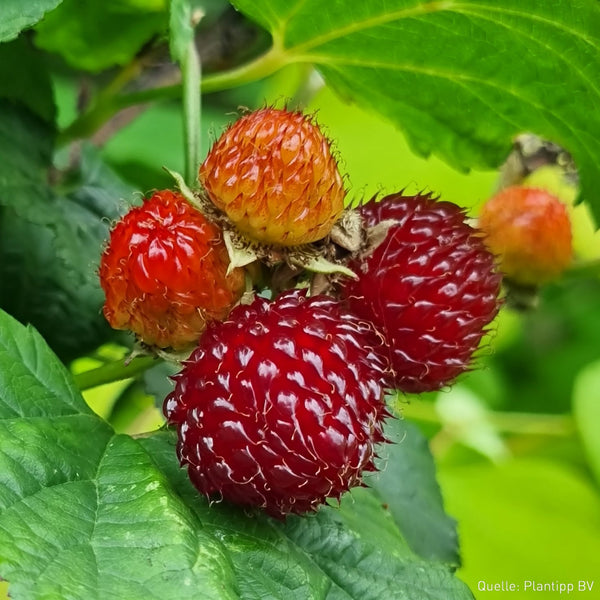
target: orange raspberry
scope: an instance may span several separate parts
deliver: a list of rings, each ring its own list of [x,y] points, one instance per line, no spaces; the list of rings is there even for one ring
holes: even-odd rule
[[[571,225],[566,206],[557,198],[545,190],[531,187],[512,186],[503,190],[486,202],[482,209],[479,219],[479,226],[486,234],[486,243],[492,252],[498,256],[501,270],[508,278],[516,283],[527,285],[536,285],[545,283],[558,277],[570,264],[572,257],[572,236]]]
[[[208,220],[179,194],[167,190],[154,193],[144,204],[129,211],[111,232],[110,241],[102,256],[99,273],[101,284],[106,296],[104,313],[112,328],[132,330],[145,343],[164,348],[182,349],[195,343],[206,326],[207,321],[224,318],[239,299],[245,286],[243,269],[235,269],[228,275],[229,258],[219,228]]]
[[[249,114],[236,121],[215,143],[200,168],[199,177],[212,202],[223,211],[241,232],[252,239],[263,243],[290,246],[313,242],[326,236],[342,212],[344,205],[345,189],[328,141],[319,128],[310,118],[299,112],[266,108]]]

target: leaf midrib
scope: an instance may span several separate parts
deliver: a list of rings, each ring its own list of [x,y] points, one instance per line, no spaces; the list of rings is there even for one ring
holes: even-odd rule
[[[486,20],[494,20],[481,14],[486,12],[517,16],[519,19],[537,21],[551,27],[562,30],[575,37],[580,39],[594,50],[598,52],[598,46],[584,32],[566,25],[562,22],[557,22],[537,14],[496,6],[481,5],[472,3],[465,4],[451,0],[441,0],[417,4],[416,6],[378,15],[371,18],[355,22],[312,38],[303,43],[285,48],[285,35],[287,26],[304,2],[299,2],[297,6],[283,19],[273,23],[273,32],[274,46],[281,48],[285,53],[294,54],[302,54],[326,43],[379,25],[384,25],[395,21],[437,12],[453,12],[459,14],[470,14]],[[519,35],[523,34],[519,31]]]
[[[536,103],[530,98],[526,98],[519,93],[517,88],[511,89],[492,80],[480,78],[460,72],[450,72],[446,73],[438,69],[425,68],[414,65],[394,63],[390,64],[383,62],[358,59],[351,59],[344,57],[327,57],[316,55],[312,56],[307,55],[302,57],[302,61],[310,62],[327,66],[346,65],[367,68],[383,68],[391,70],[411,72],[447,80],[459,85],[472,94],[472,90],[459,83],[460,80],[479,84],[483,86],[495,88],[515,98],[520,102],[526,102],[534,108],[542,112],[548,109],[542,102]],[[568,127],[582,148],[584,148],[591,157],[594,153],[583,137],[579,135],[579,129],[573,127],[573,123],[568,122],[558,115],[554,116]],[[515,131],[520,130],[520,125],[508,120],[505,115],[499,113],[490,105],[479,98],[479,100],[495,112],[501,118],[515,126]]]
[[[365,20],[354,22],[311,39],[301,44],[287,48],[285,48],[285,30],[292,17],[297,11],[291,12],[284,21],[280,21],[278,29],[274,29],[272,33],[274,41],[274,45],[283,48],[284,52],[297,53],[302,53],[331,41],[360,31],[391,22],[434,12],[439,12],[451,9],[454,4],[454,0],[441,0],[424,4],[419,4],[409,9],[405,8],[397,11],[381,14]]]

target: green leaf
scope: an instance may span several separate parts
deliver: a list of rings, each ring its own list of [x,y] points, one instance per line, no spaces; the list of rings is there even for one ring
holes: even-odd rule
[[[377,532],[394,525],[388,515],[368,492],[351,497],[342,509],[326,508],[308,517],[290,517],[286,523],[221,504],[211,506],[194,489],[176,460],[174,433],[166,431],[137,441],[115,433],[82,401],[66,371],[35,331],[0,313],[0,575],[9,581],[12,598],[48,597],[82,599],[117,597],[132,600],[151,598],[170,599],[198,598],[199,589],[205,599],[262,598],[284,599],[379,598],[460,600],[473,597],[444,565],[428,563],[412,554],[398,531],[378,538],[360,535],[370,521]]]
[[[459,564],[458,542],[455,521],[444,512],[442,496],[436,480],[434,463],[426,439],[414,425],[404,421],[392,420],[387,423],[385,434],[392,443],[380,451],[381,458],[378,465],[381,471],[369,478],[367,482],[387,508],[393,519],[414,552],[426,559],[441,561],[455,566]]]
[[[370,600],[392,599],[415,600],[422,598],[452,600],[473,597],[462,583],[452,577],[448,569],[439,564],[429,564],[413,557],[405,557],[385,544],[373,544],[365,542],[338,519],[333,509],[320,512],[316,518],[303,521],[292,519],[286,529],[286,534],[311,557],[332,582],[332,589],[326,598],[346,598]],[[362,512],[359,504],[354,510]],[[365,510],[364,515],[368,518],[369,512]]]
[[[551,3],[534,0],[411,0],[322,2],[318,0],[233,0],[236,7],[272,33],[274,46],[261,63],[272,69],[291,62],[312,62],[340,96],[385,115],[404,131],[414,151],[425,156],[433,152],[458,169],[496,167],[507,155],[513,136],[526,130],[557,142],[572,152],[581,171],[583,194],[600,222],[600,199],[595,192],[600,185],[600,112],[600,4],[595,0],[557,0]]]
[[[23,322],[33,323],[63,360],[69,360],[99,345],[113,335],[102,314],[103,295],[97,276],[97,269],[104,242],[108,237],[110,223],[125,209],[133,191],[126,186],[101,163],[94,151],[85,149],[79,167],[58,185],[51,185],[50,180],[60,174],[51,168],[53,131],[29,112],[4,102],[0,114],[0,151],[4,158],[0,166],[0,307]]]
[[[594,362],[583,369],[577,376],[574,383],[573,398],[573,411],[590,464],[598,482],[600,482],[600,437],[598,433],[600,426],[600,362]]]
[[[9,41],[17,37],[20,32],[24,29],[30,27],[42,19],[45,13],[51,11],[60,4],[63,0],[28,0],[26,3],[21,0],[4,0],[0,9],[0,42]]]
[[[13,598],[75,598],[88,599],[114,597],[137,599],[197,598],[199,589],[206,599],[232,599],[238,597],[233,593],[231,568],[219,540],[200,531],[194,517],[177,496],[139,443],[126,436],[117,435],[87,407],[75,389],[68,374],[34,330],[25,328],[0,311],[0,574],[10,582],[10,593]]]
[[[0,45],[0,98],[21,102],[35,114],[48,122],[53,122],[55,117],[55,108],[50,77],[42,58],[42,53],[34,49],[24,36],[12,42]]]
[[[82,2],[78,0],[64,0],[60,7],[37,26],[36,45],[46,50],[59,53],[72,67],[96,72],[114,65],[124,65],[130,62],[138,51],[157,34],[166,32],[168,21],[166,6],[166,0],[154,0],[143,2],[136,0],[107,0],[103,2]]]
[[[67,372],[34,330],[24,327],[0,311],[0,576],[9,580],[11,597],[90,599],[116,597],[131,600],[154,598],[162,600],[196,598],[215,600],[271,598],[275,600],[340,599],[467,600],[473,596],[445,565],[426,562],[412,553],[375,497],[365,490],[347,498],[340,509],[327,507],[308,517],[290,517],[284,524],[261,513],[252,513],[222,504],[212,506],[194,489],[176,460],[174,433],[166,431],[137,440],[116,433],[84,404]],[[381,536],[367,535],[369,520],[377,533],[390,527],[393,531]]]
[[[301,517],[291,516],[282,524],[260,513],[250,518],[242,512],[222,504],[210,506],[199,500],[184,471],[179,468],[173,457],[174,440],[170,431],[141,440],[185,501],[198,513],[201,522],[223,541],[230,555],[244,599],[274,598],[287,600],[360,598],[378,600],[382,598],[414,600],[427,599],[471,599],[472,595],[460,582],[451,576],[451,569],[438,563],[427,562],[413,553],[378,498],[366,490],[356,490],[342,498],[341,508],[323,507],[317,514]]]

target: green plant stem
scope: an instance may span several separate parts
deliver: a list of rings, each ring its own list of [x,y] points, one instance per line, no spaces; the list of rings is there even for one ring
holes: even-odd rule
[[[80,391],[82,391],[102,385],[122,380],[131,378],[156,365],[158,361],[154,356],[139,356],[127,362],[124,360],[120,360],[109,363],[97,368],[74,375],[75,382]]]
[[[560,437],[567,437],[573,435],[577,430],[574,420],[571,415],[563,415],[528,413],[502,412],[490,411],[486,413],[487,420],[499,433],[518,435],[538,435]],[[123,360],[118,360],[74,376],[76,385],[81,391],[109,383],[131,378],[156,365],[159,359],[152,356],[138,356],[127,363]],[[402,414],[404,418],[431,424],[441,424],[441,420],[435,406],[431,401],[415,400],[401,405]]]
[[[186,183],[192,187],[195,181],[200,158],[201,87],[201,64],[194,39],[188,45],[185,57],[181,62],[183,98],[184,132],[185,156],[185,167],[184,172]]]
[[[180,98],[182,94],[182,85],[172,85],[129,93],[117,94],[112,94],[105,90],[99,93],[95,102],[88,111],[79,117],[60,133],[57,140],[58,146],[63,146],[77,139],[89,137],[102,126],[104,122],[121,110],[130,106],[156,101]],[[250,62],[231,70],[204,76],[201,81],[202,92],[207,93],[219,91],[235,87],[261,79],[275,72],[291,60],[275,44],[269,51]]]
[[[140,75],[143,69],[144,61],[142,57],[136,57],[129,64],[125,65],[107,85],[97,93],[92,105],[67,128],[58,134],[57,145],[61,146],[76,139],[90,136],[94,133],[108,120],[112,117],[114,113],[112,109],[115,99],[120,97],[121,90],[131,81]],[[92,120],[95,126],[87,131],[84,135],[78,135],[77,132],[80,128],[80,124],[90,123]],[[91,120],[88,120],[88,115],[91,115]],[[70,131],[76,135],[71,136]]]
[[[558,415],[548,414],[504,412],[488,411],[486,415],[487,421],[500,433],[518,435],[536,435],[564,437],[572,436],[576,431],[576,425],[571,415],[565,414]],[[441,420],[434,404],[428,401],[421,401],[417,399],[402,405],[402,413],[405,418],[433,424],[441,424]]]
[[[144,61],[142,57],[135,57],[131,62],[124,66],[108,84],[99,92],[98,97],[100,98],[104,97],[109,98],[113,97],[120,93],[123,88],[131,81],[139,76],[144,66]]]

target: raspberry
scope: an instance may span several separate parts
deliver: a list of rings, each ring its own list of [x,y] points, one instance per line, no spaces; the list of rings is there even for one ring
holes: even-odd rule
[[[179,194],[169,191],[155,192],[141,207],[132,208],[112,230],[109,243],[102,256],[99,275],[106,298],[103,314],[114,329],[128,329],[136,333],[145,343],[163,348],[182,349],[196,342],[209,320],[224,318],[241,296],[245,285],[245,278],[242,269],[235,269],[227,276],[229,260],[219,229],[196,210]]]
[[[342,180],[328,142],[316,124],[300,112],[266,108],[241,117],[214,144],[199,172],[200,180],[213,203],[228,216],[240,231],[252,239],[263,243],[290,246],[313,242],[326,236],[342,212],[345,194]]]
[[[531,187],[511,186],[503,190],[486,202],[483,207],[479,219],[479,226],[486,234],[486,243],[492,252],[498,255],[502,272],[513,282],[526,285],[538,285],[555,279],[569,266],[572,256],[572,236],[571,225],[566,206],[557,198],[545,190]]]
[[[463,211],[452,203],[437,201],[429,195],[405,196],[394,194],[384,198],[379,202],[371,201],[360,208],[365,224],[371,226],[388,219],[395,219],[384,240],[367,259],[349,264],[359,277],[344,283],[342,293],[352,311],[361,318],[372,322],[386,340],[392,372],[388,380],[389,387],[412,393],[436,390],[451,382],[468,367],[488,324],[497,314],[501,276],[494,271],[494,257],[486,248],[479,233],[466,223]]]
[[[237,306],[225,322],[211,324],[201,338],[198,346],[177,376],[175,390],[165,400],[164,411],[170,423],[178,426],[179,439],[177,451],[181,464],[187,464],[190,478],[199,491],[209,496],[218,495],[235,504],[263,507],[270,515],[281,518],[287,514],[311,511],[331,497],[336,498],[351,487],[360,484],[362,471],[373,470],[374,444],[383,440],[382,421],[387,414],[384,407],[382,383],[383,365],[366,343],[373,331],[333,299],[325,296],[306,297],[301,291],[287,291],[272,302],[258,296],[251,305]]]

